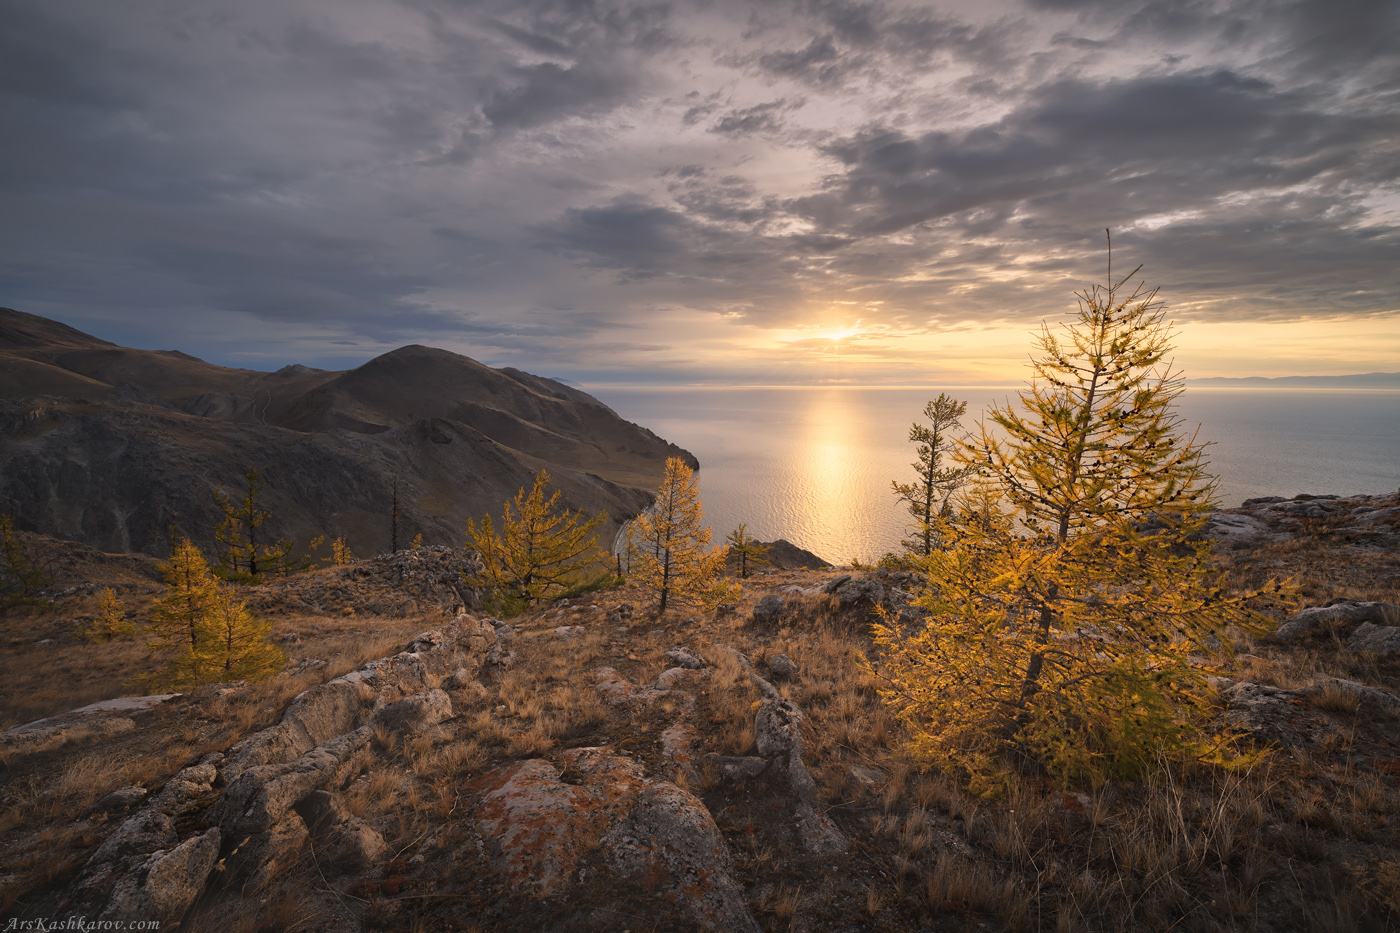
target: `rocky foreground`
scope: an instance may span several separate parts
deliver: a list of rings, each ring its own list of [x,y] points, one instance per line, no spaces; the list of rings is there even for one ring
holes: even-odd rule
[[[719,616],[646,614],[644,595],[625,586],[540,608],[508,622],[465,611],[401,644],[401,650],[347,669],[316,630],[389,624],[389,618],[456,601],[431,569],[396,574],[368,562],[321,571],[260,594],[288,646],[313,650],[265,685],[230,684],[34,723],[3,736],[7,912],[23,918],[154,919],[186,929],[688,930],[1051,929],[1387,929],[1400,922],[1400,699],[1400,558],[1395,549],[1397,496],[1257,501],[1217,516],[1223,580],[1246,586],[1260,574],[1294,576],[1304,603],[1267,639],[1241,639],[1233,667],[1217,672],[1217,716],[1269,754],[1245,773],[1175,767],[1147,782],[1064,788],[1031,778],[1000,801],[972,799],[947,777],[913,770],[877,698],[866,623],[878,606],[916,624],[912,576],[788,569],[754,577],[743,601]],[[83,721],[128,723],[83,733],[61,731]],[[383,616],[344,614],[373,599]],[[59,777],[67,767],[84,774],[82,788]],[[142,771],[158,748],[167,770]]]

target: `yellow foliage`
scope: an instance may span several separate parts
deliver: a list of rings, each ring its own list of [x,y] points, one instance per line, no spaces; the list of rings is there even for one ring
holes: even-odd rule
[[[126,618],[125,611],[115,593],[110,587],[104,587],[99,597],[99,608],[97,616],[91,625],[83,634],[88,641],[103,642],[135,634],[136,630],[134,623]]]
[[[472,586],[493,588],[504,603],[520,607],[563,592],[580,581],[582,572],[595,556],[599,526],[607,519],[605,512],[588,519],[583,513],[559,508],[561,492],[557,490],[546,500],[545,493],[549,480],[547,471],[540,470],[528,495],[522,487],[512,502],[504,503],[500,533],[488,514],[479,524],[468,520],[468,544],[477,550],[482,562],[483,570],[467,579]]]
[[[176,542],[170,558],[159,566],[166,583],[166,593],[157,600],[152,612],[152,649],[174,649],[177,653],[164,674],[154,678],[160,683],[175,685],[190,685],[218,680],[259,679],[277,670],[286,659],[282,651],[266,642],[272,623],[258,621],[234,595],[231,589],[214,578],[201,551],[188,538]]]
[[[629,577],[657,594],[659,612],[664,612],[671,603],[717,603],[732,595],[735,587],[721,577],[727,549],[708,550],[712,533],[704,524],[703,509],[693,471],[680,458],[668,458],[656,501],[627,528],[627,544]]]
[[[978,437],[962,446],[957,459],[980,477],[956,516],[939,524],[946,549],[926,556],[927,590],[919,602],[931,615],[924,629],[909,634],[896,624],[877,625],[877,640],[884,650],[884,697],[911,729],[913,751],[925,760],[987,776],[1004,767],[1008,759],[1030,757],[1062,777],[1134,772],[1168,752],[1219,756],[1221,743],[1205,734],[1205,672],[1195,660],[1230,650],[1226,628],[1262,622],[1244,598],[1228,598],[1208,580],[1209,541],[1201,533],[1213,491],[1198,444],[1182,434],[1171,405],[1181,390],[1180,379],[1162,364],[1169,349],[1169,330],[1154,291],[1135,290],[1125,299],[1117,294],[1127,280],[1080,294],[1081,309],[1064,342],[1044,329],[1032,387],[990,416],[1004,437],[983,426]]]

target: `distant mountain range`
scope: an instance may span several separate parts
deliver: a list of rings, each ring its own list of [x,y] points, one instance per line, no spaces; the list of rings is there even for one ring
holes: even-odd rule
[[[1229,387],[1331,388],[1400,388],[1400,373],[1378,373],[1325,376],[1243,377],[1215,377],[1188,379],[1187,385]]]
[[[467,519],[500,513],[502,504],[544,467],[573,509],[607,510],[614,526],[645,508],[659,484],[666,457],[678,456],[697,466],[694,456],[628,421],[582,390],[514,369],[495,369],[446,350],[407,345],[343,373],[293,365],[271,373],[217,366],[176,350],[156,351],[121,347],[46,318],[0,308],[0,513],[11,514],[19,527],[117,552],[167,553],[171,525],[210,548],[220,517],[212,494],[219,488],[240,496],[247,468],[262,471],[269,520],[259,535],[264,541],[284,537],[301,545],[316,535],[343,536],[360,556],[389,548],[392,489],[398,485],[400,546],[421,532],[426,543],[461,545]]]

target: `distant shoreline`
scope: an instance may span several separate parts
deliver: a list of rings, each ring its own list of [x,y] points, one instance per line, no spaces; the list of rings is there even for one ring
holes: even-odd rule
[[[1213,377],[1186,379],[1188,386],[1211,387],[1275,388],[1346,388],[1369,389],[1400,389],[1400,373],[1368,373],[1331,376],[1236,377]]]

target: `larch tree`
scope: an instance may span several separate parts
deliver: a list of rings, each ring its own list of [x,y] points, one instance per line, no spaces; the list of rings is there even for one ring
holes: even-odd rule
[[[273,622],[259,619],[250,612],[245,603],[237,598],[229,587],[221,586],[208,607],[203,621],[200,641],[183,663],[177,662],[176,670],[186,675],[183,682],[198,683],[214,681],[259,680],[279,670],[287,660],[285,651],[269,642]]]
[[[735,560],[740,579],[746,579],[750,577],[752,567],[771,564],[767,557],[770,550],[768,546],[762,544],[747,534],[746,525],[741,523],[738,528],[727,536],[728,556],[732,556]]]
[[[212,574],[203,553],[187,538],[182,537],[173,542],[171,557],[157,566],[167,587],[165,593],[156,600],[151,612],[150,632],[153,637],[150,647],[154,649],[173,649],[183,652],[192,652],[198,647],[204,620],[219,594],[219,582]]]
[[[628,526],[627,548],[631,578],[658,595],[658,613],[664,613],[669,605],[722,599],[728,589],[721,577],[727,550],[723,548],[710,549],[711,531],[704,523],[703,510],[694,473],[680,458],[667,459],[663,480],[654,503]]]
[[[111,587],[104,587],[99,595],[98,612],[92,623],[82,634],[86,639],[93,642],[105,642],[136,634],[135,624],[126,616],[125,610]]]
[[[1202,533],[1214,487],[1195,436],[1186,434],[1172,406],[1183,386],[1167,360],[1171,334],[1155,290],[1128,286],[1138,270],[1118,281],[1109,280],[1078,294],[1079,312],[1060,337],[1043,327],[1032,381],[1018,401],[990,412],[999,437],[986,425],[957,454],[959,464],[979,471],[973,494],[957,516],[941,525],[947,546],[926,557],[928,588],[919,601],[930,616],[924,628],[911,634],[894,623],[877,626],[885,699],[910,729],[912,751],[928,762],[965,769],[985,781],[1015,762],[1036,761],[1061,778],[1134,773],[1166,753],[1225,756],[1225,739],[1205,727],[1206,673],[1195,660],[1229,650],[1228,627],[1258,625],[1256,594],[1228,596],[1211,583],[1208,571],[1209,541]]]
[[[916,461],[912,464],[918,479],[912,483],[891,482],[892,488],[899,501],[906,503],[909,513],[915,520],[914,535],[901,544],[911,554],[922,557],[929,555],[938,545],[938,519],[948,512],[952,497],[965,483],[976,467],[972,465],[948,465],[948,458],[956,449],[961,419],[966,411],[966,404],[940,392],[939,397],[926,405],[923,413],[929,424],[914,423],[910,428],[909,441],[916,444]]]
[[[270,515],[260,507],[258,500],[264,484],[260,470],[247,469],[244,475],[248,490],[243,498],[235,500],[221,488],[215,491],[215,500],[224,516],[216,531],[216,539],[222,547],[219,557],[222,573],[229,578],[257,578],[259,573],[259,559],[258,530]],[[276,556],[268,554],[265,563],[277,563]]]
[[[605,512],[589,518],[582,511],[572,512],[560,506],[561,493],[558,489],[546,499],[549,477],[546,470],[540,470],[528,495],[522,487],[513,501],[505,503],[499,532],[488,514],[478,523],[468,520],[468,544],[478,552],[483,568],[466,580],[471,586],[491,588],[507,608],[522,607],[562,592],[580,581],[585,570],[597,557],[598,528],[608,519]]]

